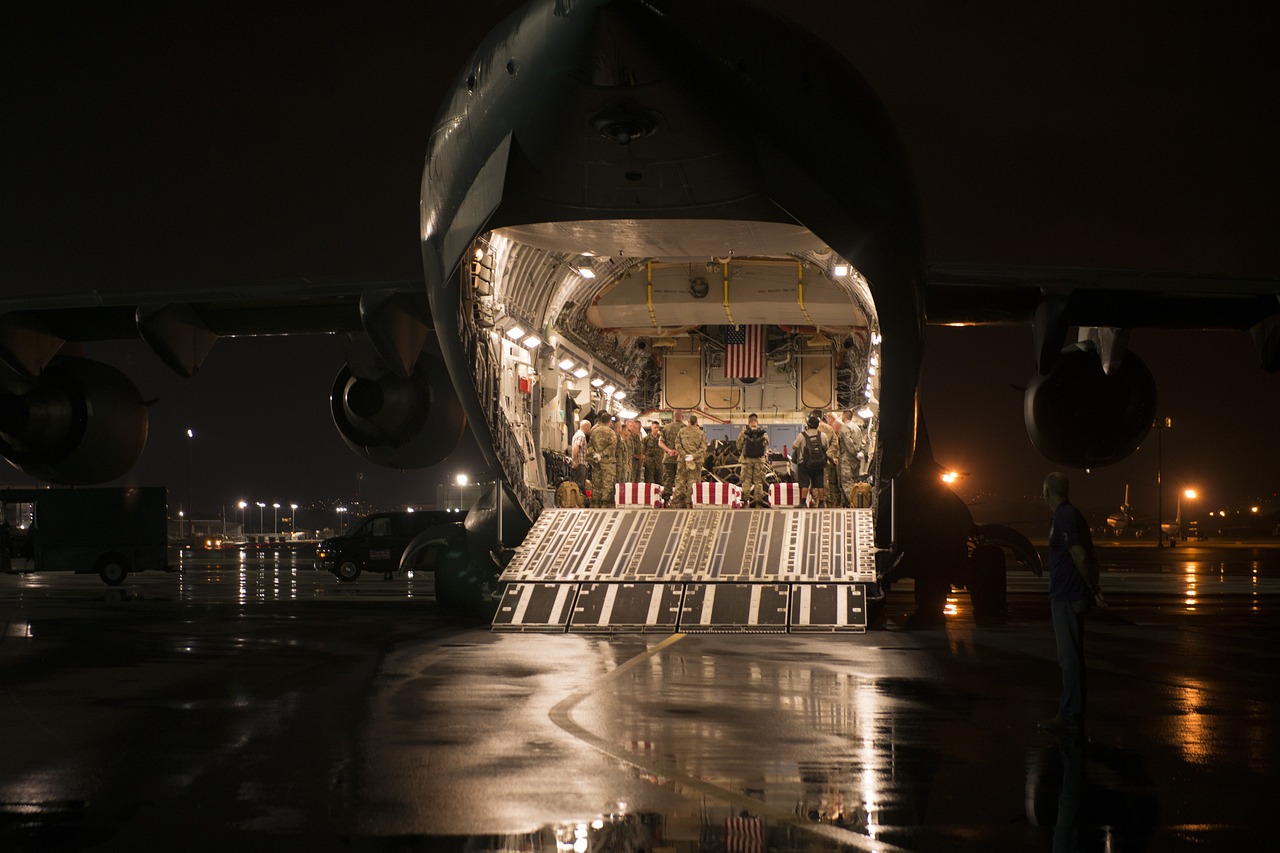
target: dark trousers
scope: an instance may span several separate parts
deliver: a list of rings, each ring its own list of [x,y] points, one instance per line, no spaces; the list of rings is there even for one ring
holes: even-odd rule
[[[1087,598],[1073,602],[1050,602],[1051,613],[1057,647],[1058,659],[1062,674],[1062,693],[1058,714],[1061,719],[1072,721],[1080,721],[1085,713],[1086,683],[1083,628],[1085,615],[1090,603]]]

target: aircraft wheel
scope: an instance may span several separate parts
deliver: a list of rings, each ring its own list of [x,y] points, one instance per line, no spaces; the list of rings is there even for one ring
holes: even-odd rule
[[[97,567],[98,573],[103,582],[111,586],[118,586],[122,584],[128,573],[128,561],[121,555],[112,553],[105,555],[99,559]]]
[[[940,576],[914,576],[914,596],[917,609],[908,620],[909,627],[929,627],[943,624],[945,618],[944,613],[947,595],[951,589],[950,581]]]
[[[975,621],[989,620],[1007,614],[1007,569],[1005,555],[1003,549],[996,545],[988,543],[977,545],[970,556],[970,579],[969,588]]]
[[[358,578],[361,572],[359,565],[350,560],[346,560],[339,563],[336,570],[336,575],[341,582],[353,582]]]

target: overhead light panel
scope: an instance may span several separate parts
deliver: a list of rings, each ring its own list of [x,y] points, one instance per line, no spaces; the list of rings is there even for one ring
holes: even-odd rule
[[[833,268],[834,275],[838,277],[843,277],[848,275],[850,269],[848,264],[836,264]]]
[[[626,396],[626,391],[618,390],[613,393],[613,398],[619,401],[623,400]]]
[[[535,349],[542,344],[542,340],[537,335],[532,334],[528,335],[521,341],[522,345],[531,350]]]
[[[596,277],[596,273],[592,267],[586,265],[578,266],[577,272],[578,270],[579,275],[586,279],[593,279]]]
[[[873,416],[873,412],[871,408],[867,406],[862,407],[856,413],[861,419],[868,420]]]
[[[614,385],[610,384],[604,386],[602,390],[605,395],[612,395],[616,389]]]
[[[599,377],[596,377],[591,380],[592,387],[599,388],[604,384],[604,380]]]
[[[575,361],[570,358],[563,358],[558,364],[559,368],[564,371],[571,371],[575,365]]]
[[[525,330],[520,325],[514,325],[506,330],[505,335],[513,341],[517,341],[524,337],[526,334]]]
[[[580,379],[586,377],[590,372],[584,367],[579,367],[574,370],[572,375],[576,378]]]

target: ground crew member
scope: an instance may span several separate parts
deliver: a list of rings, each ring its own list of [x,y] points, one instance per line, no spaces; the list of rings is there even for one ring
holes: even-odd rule
[[[657,484],[662,483],[663,460],[665,456],[660,446],[661,430],[661,423],[651,419],[647,434],[642,441],[643,473],[643,482]]]
[[[828,438],[828,462],[825,473],[824,489],[827,496],[827,505],[834,507],[848,507],[844,482],[839,478],[839,474],[842,455],[839,438],[843,424],[838,414],[833,411],[828,413],[826,425],[831,429]]]
[[[693,484],[702,481],[701,473],[706,460],[707,438],[699,426],[696,415],[689,415],[689,424],[681,428],[676,438],[677,469],[672,506],[679,508],[691,508],[690,494]]]
[[[857,508],[858,502],[854,492],[859,483],[865,458],[865,439],[861,419],[856,417],[851,410],[843,410],[844,424],[839,435],[840,457],[839,479],[842,493],[846,496],[848,506]]]
[[[741,467],[739,481],[747,506],[759,506],[764,504],[766,492],[764,482],[767,469],[767,460],[769,441],[767,430],[759,427],[757,414],[753,413],[748,416],[748,422],[737,440],[737,445]]]
[[[588,461],[590,468],[590,478],[592,485],[592,507],[614,507],[614,486],[616,481],[618,440],[617,434],[609,420],[610,416],[602,413],[601,418],[603,422],[592,429],[588,437]]]
[[[683,426],[684,413],[680,410],[675,410],[671,421],[662,430],[660,441],[660,448],[664,454],[663,463],[663,478],[664,494],[669,508],[672,504],[677,467],[677,459],[676,438]]]

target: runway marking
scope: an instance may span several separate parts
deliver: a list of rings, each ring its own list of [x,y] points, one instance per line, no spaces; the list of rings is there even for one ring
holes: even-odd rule
[[[676,782],[685,787],[768,818],[778,824],[784,824],[869,853],[910,853],[908,849],[826,824],[817,824],[798,818],[794,813],[776,808],[762,801],[688,774],[677,768],[673,762],[639,756],[589,731],[574,720],[572,715],[575,707],[606,684],[655,656],[686,637],[684,633],[676,633],[621,664],[599,678],[590,686],[571,694],[552,707],[548,714],[551,721],[566,733],[608,756],[644,771]]]

